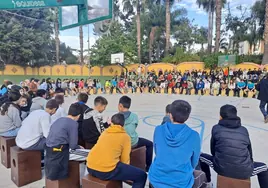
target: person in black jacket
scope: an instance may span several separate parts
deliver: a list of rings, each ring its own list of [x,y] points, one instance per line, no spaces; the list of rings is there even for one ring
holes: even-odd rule
[[[108,101],[103,97],[99,96],[95,98],[94,103],[94,109],[89,108],[85,111],[83,119],[82,128],[82,133],[83,139],[86,143],[87,147],[88,145],[87,149],[91,149],[97,142],[99,137],[103,131],[107,128],[108,128],[109,124],[103,120],[103,117],[101,113],[105,110],[107,105],[108,105]]]
[[[266,164],[259,162],[254,162],[253,159],[251,143],[247,129],[241,125],[241,119],[237,115],[237,110],[235,106],[229,105],[223,105],[220,110],[220,115],[221,117],[219,123],[213,127],[210,147],[212,156],[207,154],[202,153],[200,156],[200,167],[206,174],[208,182],[212,181],[211,180],[210,167],[212,167],[219,175],[232,178],[239,179],[247,179],[253,176],[258,175],[259,184],[261,188],[268,188],[268,173]]]
[[[259,107],[264,117],[265,124],[266,123],[268,123],[268,72],[265,77],[258,83],[260,84],[257,84],[256,88],[259,92],[258,96],[258,100],[260,100],[260,104]],[[266,110],[265,108],[266,105]]]

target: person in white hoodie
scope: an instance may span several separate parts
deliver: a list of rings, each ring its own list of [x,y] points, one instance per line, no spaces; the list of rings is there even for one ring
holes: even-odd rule
[[[60,95],[56,95],[58,96],[55,96],[55,99],[57,103],[59,106],[56,112],[56,113],[51,116],[51,124],[52,124],[57,120],[62,117],[66,117],[67,115],[67,114],[62,106],[62,105],[64,102],[64,96]]]
[[[36,96],[36,97],[32,99],[32,105],[30,109],[30,112],[32,112],[36,110],[45,110],[46,104],[47,103],[46,96],[46,92],[47,94],[46,90],[40,89],[38,91],[37,89]]]
[[[16,138],[16,145],[20,148],[26,150],[32,150],[43,151],[45,148],[46,139],[49,133],[50,128],[51,124],[51,115],[52,115],[57,111],[58,107],[58,105],[55,99],[52,99],[47,102],[45,110],[36,110],[30,113],[28,117],[24,120]]]

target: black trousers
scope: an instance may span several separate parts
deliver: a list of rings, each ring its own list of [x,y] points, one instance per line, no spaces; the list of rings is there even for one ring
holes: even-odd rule
[[[254,169],[252,173],[252,177],[253,176],[257,175],[258,176],[258,180],[259,182],[260,188],[268,188],[268,170],[267,165],[261,162],[254,162]],[[213,156],[203,153],[200,156],[200,165],[201,169],[206,175],[208,182],[211,182],[211,176],[210,167],[213,168],[214,168],[213,161]]]

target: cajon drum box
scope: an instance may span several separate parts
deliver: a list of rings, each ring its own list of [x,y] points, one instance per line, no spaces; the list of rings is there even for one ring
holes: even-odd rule
[[[241,97],[245,96],[244,95],[244,94],[243,90],[240,90],[239,95]]]
[[[198,89],[198,95],[201,95],[202,94],[200,89],[199,91]]]
[[[168,88],[168,94],[171,94],[172,93],[172,89],[170,88]]]
[[[226,90],[224,88],[221,93],[221,96],[226,96]]]
[[[131,151],[130,158],[130,165],[134,166],[141,169],[145,171],[146,169],[146,147],[142,147],[134,149]]]
[[[94,90],[92,89],[90,89],[89,94],[92,95],[94,94]]]
[[[101,94],[102,92],[100,87],[97,92],[97,94]]]
[[[79,162],[77,161],[69,161],[69,177],[67,179],[59,180],[55,180],[53,181],[46,179],[46,188],[80,188],[80,175]]]
[[[251,184],[250,179],[244,180],[230,178],[218,175],[217,180],[217,188],[250,188],[251,186]]]
[[[191,91],[191,95],[195,95],[195,89],[192,89]]]
[[[249,91],[248,94],[248,98],[253,98],[254,93],[251,91]]]
[[[218,90],[216,89],[213,90],[213,95],[216,96],[218,95]]]
[[[137,87],[136,89],[136,93],[139,94],[140,94],[140,87]]]
[[[148,87],[145,87],[144,89],[144,93],[148,93],[149,91]]]
[[[162,94],[166,93],[164,91],[164,88],[161,88],[160,93]]]
[[[132,88],[129,88],[128,91],[128,93],[132,93]]]
[[[232,90],[229,91],[229,96],[232,97],[234,96],[234,91]]]
[[[82,178],[82,187],[85,188],[123,188],[122,182],[120,181],[104,181],[94,177],[88,174],[88,175]]]
[[[208,89],[205,90],[205,94],[206,96],[210,95],[210,90]]]
[[[17,147],[18,146],[14,146],[12,147],[11,148],[11,180],[19,187],[23,186],[28,184],[39,180],[42,179],[41,164],[41,152],[39,151],[29,151],[23,150]]]
[[[186,95],[186,89],[183,89],[183,95]]]
[[[11,167],[10,158],[10,149],[11,147],[16,146],[15,139],[15,137],[2,137],[0,138],[1,140],[1,160],[2,166],[3,164],[6,168],[10,168]]]

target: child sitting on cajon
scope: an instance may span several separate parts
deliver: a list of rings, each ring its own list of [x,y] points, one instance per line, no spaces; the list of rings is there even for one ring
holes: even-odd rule
[[[129,136],[124,129],[125,120],[123,114],[116,114],[111,118],[112,125],[103,132],[100,136],[97,143],[90,152],[87,159],[87,165],[89,174],[93,176],[102,180],[113,180],[124,181],[128,180],[133,181],[133,188],[144,188],[146,182],[147,176],[145,172],[140,169],[130,165],[131,140]]]

